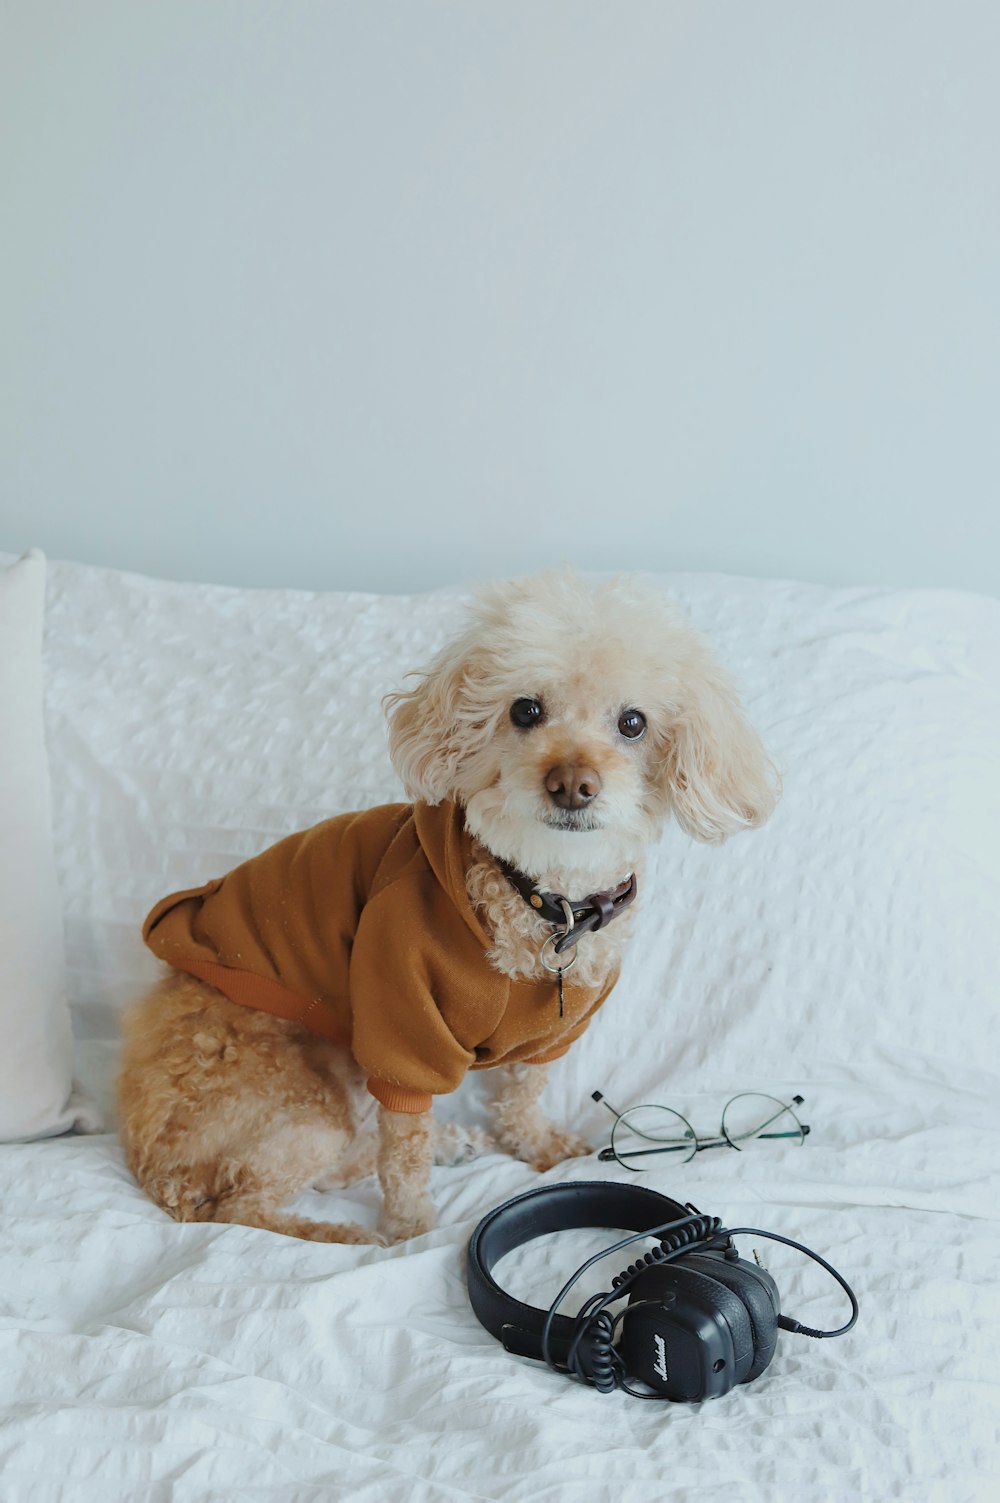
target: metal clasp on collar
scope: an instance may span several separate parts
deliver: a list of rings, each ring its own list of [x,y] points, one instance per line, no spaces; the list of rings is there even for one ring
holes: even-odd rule
[[[560,974],[572,968],[578,958],[575,947],[570,958],[564,961],[561,956],[555,949],[555,944],[573,930],[575,918],[569,901],[564,898],[561,901],[565,923],[565,927],[550,934],[540,946],[539,957],[541,963],[550,973]],[[546,954],[547,949],[551,944],[556,963],[551,963]]]

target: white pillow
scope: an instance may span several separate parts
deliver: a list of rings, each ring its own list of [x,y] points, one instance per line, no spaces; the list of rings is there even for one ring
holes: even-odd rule
[[[97,1125],[92,1112],[72,1095],[73,1044],[66,996],[61,911],[53,856],[49,778],[43,729],[42,668],[41,651],[45,588],[45,558],[36,549],[0,573],[0,1030],[4,1043],[0,1058],[0,1141],[20,1141],[63,1133],[76,1125],[92,1131]]]

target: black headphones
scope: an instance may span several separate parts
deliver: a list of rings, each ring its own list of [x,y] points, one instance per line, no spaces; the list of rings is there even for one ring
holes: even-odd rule
[[[608,1393],[618,1386],[637,1397],[693,1401],[719,1396],[763,1373],[773,1357],[779,1329],[820,1338],[846,1334],[858,1319],[858,1302],[844,1278],[818,1255],[790,1239],[755,1228],[724,1229],[719,1221],[647,1188],[608,1181],[587,1181],[540,1188],[509,1200],[484,1217],[470,1239],[467,1260],[468,1294],[478,1320],[510,1353],[533,1358]],[[572,1275],[547,1312],[514,1299],[496,1284],[490,1270],[514,1248],[548,1233],[594,1226],[634,1231],[587,1261]],[[845,1289],[853,1307],[850,1320],[836,1331],[813,1330],[781,1314],[778,1288],[767,1270],[739,1257],[731,1238],[750,1233],[791,1246],[819,1263]],[[593,1296],[573,1318],[556,1312],[572,1285],[598,1260],[648,1237],[656,1237],[657,1245],[613,1279],[611,1291]],[[628,1293],[628,1305],[614,1317],[607,1307]],[[630,1385],[629,1378],[643,1382],[646,1392]]]

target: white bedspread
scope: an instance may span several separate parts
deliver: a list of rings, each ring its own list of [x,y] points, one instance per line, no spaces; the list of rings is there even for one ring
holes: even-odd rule
[[[475,1322],[464,1291],[464,1244],[480,1215],[540,1177],[503,1156],[433,1173],[439,1228],[390,1251],[311,1244],[239,1226],[176,1225],[145,1198],[127,1173],[113,1132],[0,1149],[0,1498],[6,1503],[77,1499],[617,1500],[692,1499],[730,1487],[739,1503],[868,1498],[964,1500],[998,1496],[998,1007],[1000,956],[1000,605],[964,594],[829,590],[779,582],[676,576],[665,580],[732,668],[786,779],[781,809],[766,830],[708,849],[671,830],[650,867],[632,951],[615,994],[583,1041],[551,1073],[545,1104],[553,1117],[606,1142],[607,1115],[589,1097],[599,1086],[616,1105],[660,1099],[712,1130],[726,1096],[743,1088],[803,1094],[812,1131],[804,1147],[759,1144],[648,1172],[642,1181],[736,1224],[757,1224],[805,1242],[835,1262],[859,1292],[862,1318],[846,1339],[819,1343],[785,1334],[765,1375],[716,1402],[688,1407],[601,1396],[506,1353]],[[461,603],[452,593],[405,599],[184,587],[81,566],[51,565],[47,644],[49,742],[69,961],[83,1082],[108,1102],[119,1008],[157,969],[138,938],[142,914],[164,892],[208,879],[285,833],[338,811],[400,796],[384,750],[378,699],[451,631]],[[810,1325],[839,1325],[847,1305],[821,1272],[771,1243],[758,1244],[790,1312]],[[601,1233],[546,1239],[499,1271],[513,1292],[546,1304]],[[374,1184],[300,1199],[312,1215],[375,1221]],[[481,1075],[441,1110],[481,1121],[491,1082]],[[555,1169],[547,1180],[629,1176],[590,1158]]]

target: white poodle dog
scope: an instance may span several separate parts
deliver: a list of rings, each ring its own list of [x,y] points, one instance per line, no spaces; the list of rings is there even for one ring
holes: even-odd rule
[[[149,1194],[176,1219],[236,1222],[326,1241],[397,1241],[432,1227],[430,1165],[493,1143],[542,1170],[590,1146],[544,1117],[538,1105],[549,1061],[566,1051],[613,989],[641,882],[643,857],[671,814],[698,840],[715,842],[765,821],[777,800],[777,776],[726,675],[681,613],[655,590],[631,578],[591,586],[570,570],[489,587],[475,599],[467,627],[406,690],[387,697],[390,757],[412,802],[340,817],[280,843],[226,877],[163,900],[147,919],[146,940],[172,969],[128,1014],[119,1090],[120,1124],[129,1166]],[[378,1233],[283,1213],[282,1204],[308,1186],[333,1187],[377,1170],[384,1197]],[[494,1139],[432,1124],[432,1095],[455,1088],[467,1068],[499,1071]],[[378,1132],[365,1130],[366,1105],[378,1114]]]

